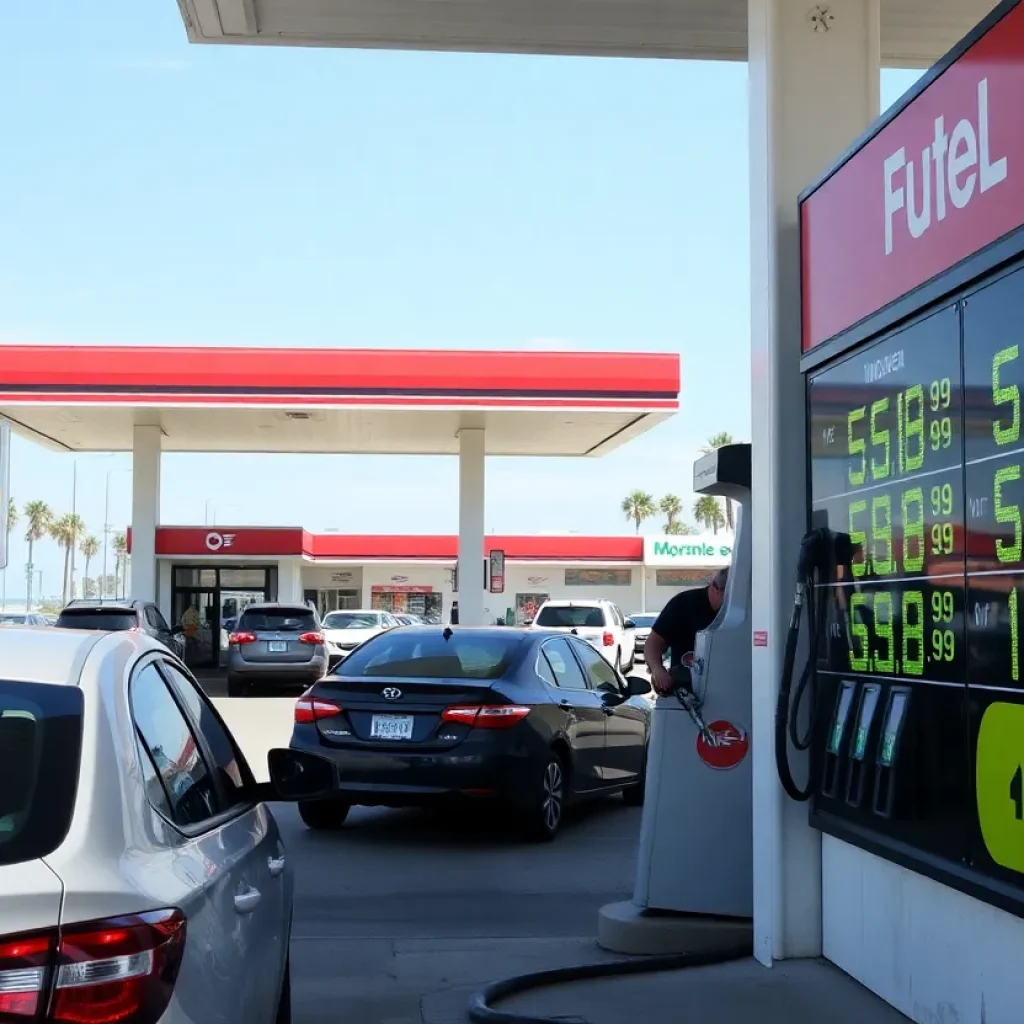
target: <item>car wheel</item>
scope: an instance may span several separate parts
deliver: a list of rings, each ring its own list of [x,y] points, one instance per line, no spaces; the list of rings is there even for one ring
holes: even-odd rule
[[[290,957],[287,957],[277,1013],[275,1020],[275,1024],[291,1024],[292,1018],[292,1014],[291,1010],[292,1004],[290,986]]]
[[[314,830],[338,830],[344,825],[351,806],[338,798],[318,801],[300,801],[298,807],[300,818],[307,827]]]
[[[561,827],[564,808],[566,784],[566,775],[564,763],[556,753],[551,752],[544,763],[534,800],[534,805],[528,813],[528,831],[532,838],[542,841],[549,841],[555,838]]]
[[[229,697],[242,697],[247,696],[249,691],[247,684],[243,681],[235,677],[229,676],[227,683],[227,691]]]

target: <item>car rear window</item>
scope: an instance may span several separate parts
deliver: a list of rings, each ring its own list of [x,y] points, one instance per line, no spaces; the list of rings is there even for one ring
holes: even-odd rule
[[[238,632],[304,632],[315,631],[317,627],[314,613],[310,609],[294,608],[261,610],[245,610],[239,620],[237,628]]]
[[[536,620],[536,625],[551,628],[601,628],[605,626],[603,610],[599,607],[573,606],[545,606],[541,610]]]
[[[9,865],[48,856],[60,845],[70,826],[74,808],[81,744],[82,694],[78,686],[66,686],[0,681],[0,865]]]
[[[651,614],[642,614],[630,616],[635,625],[640,628],[648,628],[652,627],[658,616]]]
[[[137,627],[137,617],[134,612],[123,609],[104,609],[90,608],[74,609],[70,608],[62,611],[58,617],[56,625],[62,628],[89,630],[118,631],[131,629]]]
[[[515,635],[506,637],[451,633],[445,638],[446,629],[436,631],[410,633],[400,630],[380,635],[360,647],[338,666],[334,674],[349,677],[377,677],[473,679],[497,679],[505,674],[523,637]]]

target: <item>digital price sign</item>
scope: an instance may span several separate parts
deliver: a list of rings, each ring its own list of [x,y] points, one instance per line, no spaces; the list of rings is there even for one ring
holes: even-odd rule
[[[1024,915],[1024,529],[1024,443],[1021,402],[1024,391],[1024,271],[1017,270],[869,343],[808,378],[811,520],[849,538],[852,555],[823,586],[829,591],[818,649],[819,688],[830,722],[822,722],[821,785],[811,813],[816,826]],[[846,722],[868,705],[885,709],[874,726]]]

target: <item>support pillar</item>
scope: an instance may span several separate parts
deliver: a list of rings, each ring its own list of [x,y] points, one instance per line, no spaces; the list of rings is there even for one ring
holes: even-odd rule
[[[278,560],[278,587],[276,601],[301,604],[303,600],[303,592],[301,572],[302,568],[302,560],[298,558],[287,558]]]
[[[459,508],[458,579],[459,624],[476,626],[484,624],[484,576],[485,472],[485,431],[480,428],[464,428],[459,431]]]
[[[807,0],[748,0],[750,117],[752,385],[752,629],[768,631],[768,647],[753,647],[753,728],[754,954],[767,967],[776,959],[818,956],[821,952],[821,836],[807,825],[808,806],[789,801],[778,782],[773,752],[773,721],[786,631],[795,588],[795,561],[805,525],[805,395],[800,369],[800,288],[797,198],[879,115],[880,79],[879,0],[829,0],[818,7]]]
[[[135,599],[153,601],[157,599],[156,532],[159,522],[162,430],[159,426],[135,425],[133,433],[132,494],[132,533],[130,574],[131,586],[128,596]]]

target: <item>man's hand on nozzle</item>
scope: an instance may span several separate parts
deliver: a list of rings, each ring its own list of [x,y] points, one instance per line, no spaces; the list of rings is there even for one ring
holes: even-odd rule
[[[674,684],[671,676],[668,670],[660,663],[654,663],[651,667],[650,671],[652,684],[654,689],[659,695],[664,696],[669,695],[674,689]]]

